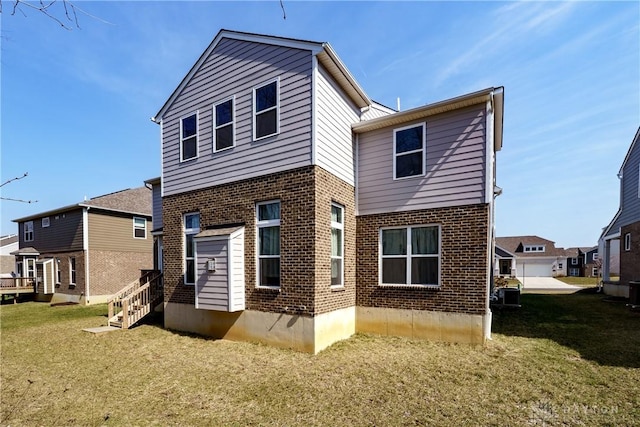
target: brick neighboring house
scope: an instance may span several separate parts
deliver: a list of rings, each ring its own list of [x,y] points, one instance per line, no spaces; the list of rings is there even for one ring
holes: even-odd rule
[[[155,197],[162,200],[162,228],[154,228],[164,271],[164,321],[167,328],[230,339],[258,341],[314,353],[358,331],[481,344],[490,333],[491,314],[488,301],[493,253],[493,218],[495,179],[495,154],[502,146],[503,88],[491,88],[399,113],[372,101],[355,80],[329,44],[221,30],[153,119],[161,126],[162,175],[160,182],[152,179]]]
[[[555,242],[536,236],[512,236],[510,237],[500,237],[496,238],[496,265],[501,266],[506,264],[506,262],[512,262],[511,270],[513,275],[517,277],[535,276],[542,277],[549,277],[566,276],[568,271],[575,266],[567,265],[568,258],[564,249],[555,247]],[[499,275],[505,275],[500,273],[507,270],[500,267]],[[576,250],[575,257],[579,256]],[[513,255],[513,258],[509,258],[508,255]],[[500,254],[508,254],[501,257]]]
[[[617,175],[620,180],[620,203],[618,211],[610,223],[603,231],[599,240],[599,256],[602,262],[602,273],[604,284],[604,293],[611,295],[629,297],[629,281],[640,281],[640,127],[638,129]],[[613,282],[609,279],[613,269],[612,264],[614,241],[619,243],[619,271],[620,277],[619,282]]]
[[[116,192],[71,205],[13,220],[18,223],[19,249],[11,254],[15,257],[16,272],[19,277],[29,277],[36,281],[36,295],[38,299],[56,302],[75,302],[90,304],[105,302],[108,297],[140,276],[141,270],[153,268],[153,240],[150,235],[151,223],[151,190],[145,186]]]

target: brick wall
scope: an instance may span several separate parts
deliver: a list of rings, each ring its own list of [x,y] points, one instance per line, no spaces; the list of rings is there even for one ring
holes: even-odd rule
[[[91,296],[104,295],[111,295],[130,283],[140,277],[142,269],[153,269],[153,254],[151,251],[147,252],[122,252],[98,250],[89,250],[90,288],[90,292]]]
[[[640,280],[640,221],[621,227],[620,250],[620,283],[626,285],[630,281],[636,281]],[[627,233],[631,233],[631,251],[625,251],[625,236]]]
[[[194,287],[183,283],[183,251],[182,218],[185,213],[199,212],[201,230],[211,226],[236,223],[245,223],[245,286],[246,308],[252,310],[283,312],[285,307],[306,307],[295,312],[305,315],[313,315],[353,305],[355,301],[355,225],[354,188],[318,167],[310,166],[280,173],[184,193],[163,198],[163,230],[165,302],[194,304]],[[279,290],[263,289],[256,288],[256,217],[255,206],[257,202],[277,199],[281,201],[281,285]],[[330,214],[332,201],[342,204],[345,208],[345,290],[330,290]]]
[[[60,270],[61,282],[55,284],[55,292],[70,295],[79,296],[85,294],[85,255],[84,251],[74,251],[76,252],[52,253],[44,253],[40,255],[40,259],[47,258],[54,258],[54,265],[57,264]],[[75,256],[76,262],[76,283],[71,285],[70,270],[70,258]],[[37,292],[44,292],[42,285],[40,285]],[[59,263],[55,262],[59,259]]]
[[[487,264],[488,204],[475,205],[362,216],[357,217],[357,265],[358,289],[356,301],[358,306],[427,310],[483,315],[487,309],[486,287],[489,268]],[[378,282],[378,251],[379,229],[383,227],[417,225],[421,224],[439,224],[441,228],[441,286],[437,289],[406,287],[379,287]]]

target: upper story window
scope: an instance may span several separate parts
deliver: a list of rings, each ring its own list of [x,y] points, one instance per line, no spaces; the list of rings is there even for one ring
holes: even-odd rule
[[[571,265],[578,265],[578,258],[571,258]]]
[[[198,152],[197,148],[198,144],[198,113],[194,113],[186,117],[185,117],[180,120],[180,145],[181,161],[192,159],[197,157]]]
[[[44,217],[43,219],[42,217],[41,224],[42,228],[45,228],[50,226],[50,218],[48,217]]]
[[[256,140],[277,134],[279,130],[279,79],[259,87],[253,89],[253,103],[254,107],[253,116],[253,133],[254,140]]]
[[[141,217],[133,217],[134,238],[145,239],[146,239],[146,219]]]
[[[543,245],[526,245],[528,246],[524,246],[524,252],[545,252],[545,246]]]
[[[624,250],[626,251],[630,251],[631,249],[631,233],[626,233],[624,237]]]
[[[598,253],[593,253],[593,257],[592,257],[594,261],[597,261],[599,256]]]
[[[235,116],[234,105],[234,97],[215,104],[213,108],[214,122],[214,152],[224,150],[235,146],[234,135],[234,120]]]
[[[24,223],[24,233],[23,237],[25,242],[33,241],[34,239],[33,221],[28,221]]]
[[[195,284],[196,250],[194,236],[200,232],[200,215],[197,213],[189,213],[184,215],[183,221],[184,243],[184,284]]]
[[[257,204],[257,216],[256,220],[258,244],[258,286],[273,287],[280,287],[280,201],[271,201]]]
[[[426,162],[426,123],[395,129],[394,132],[394,179],[418,176],[422,176],[425,174]]]
[[[344,266],[344,207],[334,203],[331,206],[331,286],[343,286],[344,284],[343,278]]]
[[[438,286],[440,278],[440,226],[413,226],[409,227],[380,229],[380,281],[381,285],[407,285]]]

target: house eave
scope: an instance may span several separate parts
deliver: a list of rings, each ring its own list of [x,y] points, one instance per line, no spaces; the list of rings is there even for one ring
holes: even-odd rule
[[[400,125],[411,121],[423,119],[434,115],[456,110],[474,105],[485,103],[493,99],[494,107],[496,111],[495,130],[496,135],[494,149],[499,150],[502,145],[502,133],[503,88],[490,88],[415,108],[386,116],[380,117],[365,121],[352,124],[352,131],[357,134],[392,126]]]

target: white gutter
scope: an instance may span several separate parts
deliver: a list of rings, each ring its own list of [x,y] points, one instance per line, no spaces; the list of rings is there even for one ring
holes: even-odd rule
[[[88,216],[89,206],[85,206],[83,210],[83,250],[85,253],[85,299],[87,306],[90,302],[90,286],[89,263],[90,265],[89,256],[89,231]]]

